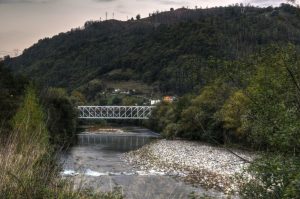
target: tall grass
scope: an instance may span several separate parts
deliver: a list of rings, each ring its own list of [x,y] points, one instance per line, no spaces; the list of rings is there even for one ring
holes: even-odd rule
[[[95,194],[86,190],[73,190],[73,187],[71,183],[61,180],[59,176],[59,168],[55,157],[55,153],[49,143],[49,134],[46,127],[45,118],[42,107],[39,104],[39,102],[33,86],[29,86],[26,90],[26,92],[23,103],[12,121],[13,129],[9,138],[1,138],[0,143],[5,143],[0,148],[0,198],[14,199],[33,198],[79,198],[122,198],[121,194],[115,193]]]

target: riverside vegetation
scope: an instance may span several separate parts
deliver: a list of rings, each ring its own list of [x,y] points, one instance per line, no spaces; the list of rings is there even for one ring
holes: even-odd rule
[[[57,132],[53,129],[60,127],[54,121],[46,123],[48,116],[48,121],[51,120],[51,107],[47,113],[46,108],[41,106],[40,101],[35,89],[31,84],[27,85],[24,93],[24,97],[18,96],[13,96],[13,94],[22,94],[22,89],[17,89],[24,86],[17,79],[13,79],[9,72],[0,68],[1,74],[3,78],[0,80],[1,94],[3,97],[7,94],[8,99],[1,98],[0,105],[4,107],[11,105],[11,109],[15,110],[15,115],[10,114],[6,115],[1,115],[1,121],[6,123],[6,125],[2,125],[1,130],[0,163],[0,198],[14,199],[19,198],[79,198],[101,198],[114,199],[123,198],[119,192],[105,193],[94,193],[89,190],[74,190],[71,182],[59,179],[60,168],[57,164],[56,156],[58,145],[62,147],[61,142],[56,142],[58,137],[67,138],[64,133],[68,132],[66,129],[69,122],[63,121],[57,123],[63,124],[62,135],[54,136]],[[20,102],[20,105],[12,102]],[[63,112],[64,108],[58,108]],[[15,81],[15,85],[10,83]],[[59,97],[55,100],[60,101]],[[6,77],[10,78],[6,81]]]
[[[246,198],[300,198],[300,172],[300,134],[299,130],[300,120],[299,108],[300,86],[300,63],[299,55],[293,46],[282,48],[274,45],[252,56],[250,61],[228,63],[230,67],[226,67],[226,73],[200,90],[200,95],[187,95],[180,98],[173,104],[161,104],[155,111],[149,126],[154,127],[156,131],[162,132],[165,137],[170,138],[181,137],[181,138],[205,141],[213,144],[230,145],[251,149],[262,152],[262,156],[251,163],[248,172],[253,176],[245,184],[241,183],[240,194]]]
[[[112,20],[101,22],[87,22],[84,27],[41,40],[18,57],[14,58],[5,57],[3,64],[12,69],[14,73],[29,75],[43,87],[54,86],[64,87],[68,92],[55,88],[48,90],[47,99],[41,101],[50,120],[46,123],[52,144],[61,139],[65,143],[72,139],[72,134],[75,122],[72,118],[75,114],[70,110],[71,104],[82,104],[86,100],[91,103],[106,104],[123,103],[129,105],[141,102],[135,99],[120,100],[120,98],[108,99],[108,91],[125,84],[130,89],[136,88],[141,95],[148,97],[153,93],[158,96],[163,95],[178,95],[178,100],[171,104],[163,103],[156,108],[151,119],[145,125],[159,132],[168,139],[178,138],[203,141],[218,145],[228,145],[262,152],[259,159],[250,162],[250,166],[247,171],[253,177],[240,184],[240,195],[244,198],[300,198],[300,86],[299,40],[300,36],[300,9],[288,4],[283,4],[279,7],[260,8],[240,5],[219,8],[201,9],[171,9],[170,12],[154,13],[147,18],[123,22]],[[22,98],[18,97],[9,98],[10,94],[0,95],[5,110],[9,110],[9,115],[14,115],[17,109],[5,107],[5,103],[14,108]],[[14,88],[9,88],[14,96],[22,96],[22,83]],[[51,118],[57,118],[56,114],[66,114],[68,120],[51,121]],[[12,127],[8,134],[15,135],[14,121]],[[63,129],[64,135],[60,134],[58,129]]]

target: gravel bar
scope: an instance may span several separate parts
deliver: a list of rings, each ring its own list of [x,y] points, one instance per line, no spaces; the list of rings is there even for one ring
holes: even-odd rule
[[[167,175],[176,176],[182,178],[183,180],[196,186],[201,186],[210,189],[214,189],[229,194],[236,193],[238,189],[238,184],[234,177],[238,174],[243,174],[244,169],[249,164],[242,159],[245,159],[251,161],[257,156],[255,154],[245,151],[231,149],[229,150],[225,148],[212,146],[203,143],[197,142],[178,140],[159,140],[143,147],[140,149],[125,154],[124,158],[128,163],[141,170],[162,172]]]

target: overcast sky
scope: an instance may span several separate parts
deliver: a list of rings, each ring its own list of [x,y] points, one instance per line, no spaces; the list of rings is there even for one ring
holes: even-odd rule
[[[19,49],[19,53],[26,48],[37,42],[40,38],[50,37],[61,32],[65,32],[73,28],[83,26],[84,22],[88,20],[94,20],[105,19],[105,13],[108,12],[108,18],[112,18],[114,12],[114,19],[125,20],[128,18],[134,17],[140,13],[142,17],[146,17],[150,13],[157,10],[161,11],[168,10],[172,7],[177,8],[184,6],[190,8],[194,8],[195,6],[202,7],[223,6],[236,3],[248,3],[259,6],[267,6],[271,5],[276,6],[285,1],[283,0],[0,0],[0,57],[6,54],[14,55],[17,51],[14,49]]]

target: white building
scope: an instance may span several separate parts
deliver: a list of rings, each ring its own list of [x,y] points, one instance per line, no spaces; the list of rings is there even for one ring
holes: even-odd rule
[[[161,101],[162,100],[150,100],[150,104],[153,105],[159,104]]]

